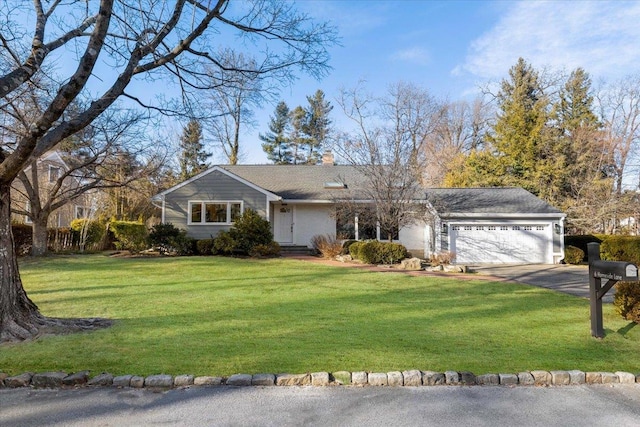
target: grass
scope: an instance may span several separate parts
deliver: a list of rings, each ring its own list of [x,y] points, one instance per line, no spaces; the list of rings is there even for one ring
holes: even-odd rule
[[[401,273],[373,273],[357,269],[335,268],[289,259],[251,260],[208,257],[118,259],[94,255],[22,260],[21,275],[27,292],[45,315],[60,317],[105,317],[116,319],[115,327],[90,333],[42,337],[34,342],[0,346],[0,370],[11,374],[55,370],[105,372],[142,375],[159,374],[231,375],[235,373],[339,371],[385,371],[410,369],[471,371],[477,374],[542,369],[578,369],[586,371],[640,371],[640,329],[615,315],[611,306],[605,304],[606,339],[598,340],[590,337],[588,300],[533,287],[480,280],[463,281],[431,277],[410,277]]]

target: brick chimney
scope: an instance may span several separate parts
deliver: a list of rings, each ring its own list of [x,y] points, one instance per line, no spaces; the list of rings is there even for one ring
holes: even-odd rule
[[[332,150],[325,150],[322,156],[322,165],[325,166],[333,166],[334,164],[334,156],[331,151]]]

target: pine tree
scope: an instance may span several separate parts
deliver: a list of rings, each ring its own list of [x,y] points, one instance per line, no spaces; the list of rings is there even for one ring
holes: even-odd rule
[[[307,164],[316,164],[320,161],[324,145],[329,135],[331,122],[329,115],[333,108],[329,101],[325,100],[325,95],[323,91],[318,89],[313,96],[307,96],[307,100],[309,104],[307,108],[307,121],[304,131],[308,137],[306,142],[307,148]]]
[[[259,135],[260,140],[265,141],[262,145],[263,150],[267,154],[267,158],[275,164],[287,164],[292,163],[293,158],[288,134],[290,127],[290,112],[286,103],[282,100],[276,107],[275,112],[269,123],[269,133]]]
[[[191,119],[183,129],[183,133],[180,139],[180,157],[179,161],[180,169],[180,178],[184,180],[188,179],[203,171],[209,166],[207,160],[212,154],[205,151],[202,139],[202,129],[200,124],[197,120]]]

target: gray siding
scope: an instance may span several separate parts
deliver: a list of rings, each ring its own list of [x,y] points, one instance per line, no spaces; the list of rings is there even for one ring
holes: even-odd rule
[[[186,230],[189,236],[198,239],[214,237],[222,230],[229,230],[229,225],[188,225],[188,201],[243,201],[243,209],[254,209],[262,217],[266,218],[267,199],[265,194],[246,185],[218,171],[213,171],[165,195],[165,216],[164,221]]]

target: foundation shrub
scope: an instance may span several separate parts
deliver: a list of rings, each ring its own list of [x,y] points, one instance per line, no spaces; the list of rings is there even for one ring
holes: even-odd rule
[[[193,255],[197,250],[195,240],[188,237],[185,230],[180,229],[169,223],[163,223],[154,225],[148,235],[148,245],[159,250],[162,253],[174,253],[178,255]]]
[[[342,244],[336,240],[336,236],[328,234],[323,235],[316,235],[312,237],[311,242],[314,249],[318,252],[325,258],[333,258],[341,253],[343,248]]]
[[[133,252],[139,252],[143,250],[147,247],[147,230],[145,224],[139,222],[127,221],[111,221],[109,224],[109,228],[113,233],[116,240],[115,244],[116,249],[125,250],[129,250]]]
[[[214,239],[201,239],[196,241],[196,245],[198,254],[203,255],[212,255],[213,251]]]
[[[617,313],[627,320],[632,321],[636,323],[640,323],[640,282],[618,282],[615,286],[616,290],[614,296],[614,307]]]
[[[280,255],[280,250],[281,250],[280,246],[277,242],[273,241],[267,244],[259,244],[254,246],[249,252],[249,256],[254,257],[276,257]]]
[[[401,244],[386,242],[382,242],[371,240],[369,241],[357,242],[350,245],[349,250],[352,257],[368,264],[388,264],[397,263],[408,256],[407,249]]]
[[[581,249],[577,247],[573,246],[566,246],[565,249],[565,253],[564,262],[568,264],[579,264],[583,261],[585,256],[585,252]]]
[[[220,231],[217,236],[213,241],[212,249],[211,253],[214,255],[230,255],[234,253],[235,242],[228,231]]]
[[[351,245],[359,241],[350,239],[343,242],[342,247],[341,255],[346,255],[350,254],[350,249]]]
[[[273,234],[271,230],[271,226],[269,222],[261,217],[253,209],[247,209],[235,222],[229,231],[229,235],[234,242],[234,246],[233,251],[243,254],[249,254],[256,245],[269,245],[273,240]]]

